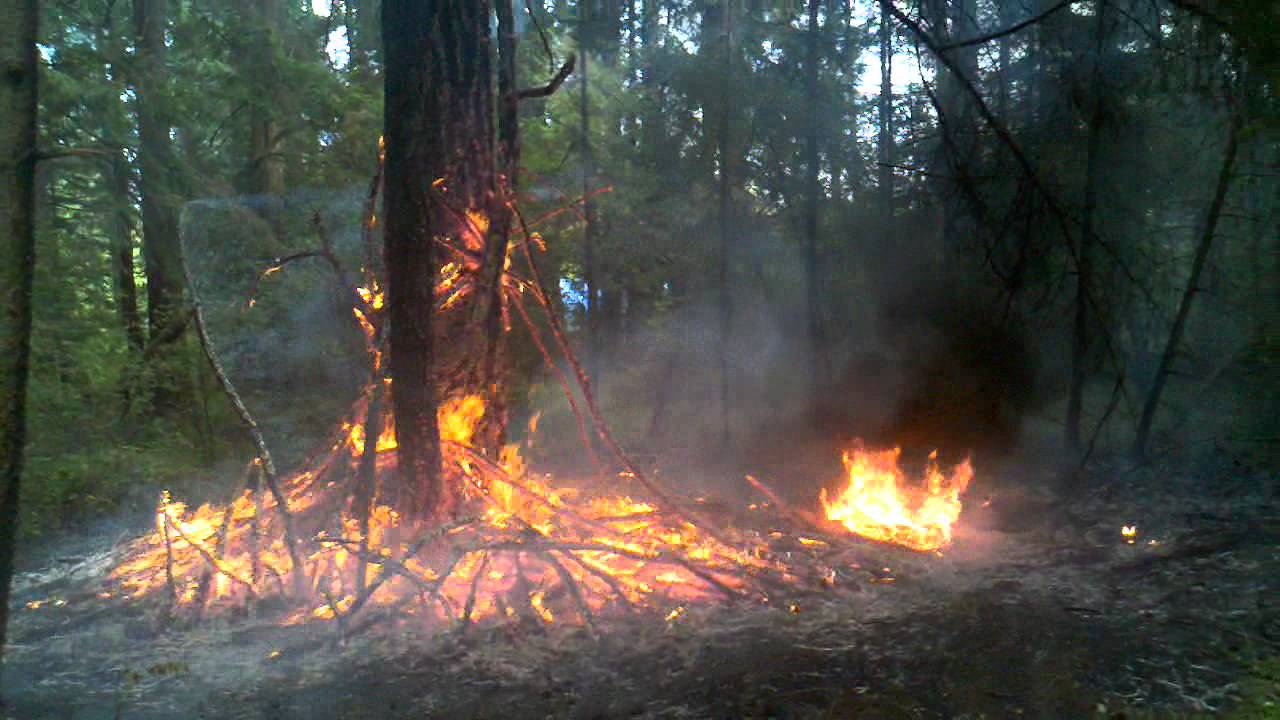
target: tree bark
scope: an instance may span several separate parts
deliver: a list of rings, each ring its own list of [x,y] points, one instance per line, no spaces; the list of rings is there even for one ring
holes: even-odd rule
[[[128,162],[121,154],[115,154],[107,167],[109,190],[113,206],[109,225],[111,261],[117,310],[130,351],[140,360],[145,347],[145,339],[137,301],[137,288],[133,255],[132,224],[128,213],[132,203],[129,186],[130,170]]]
[[[585,317],[587,366],[597,388],[600,388],[600,359],[601,349],[598,274],[596,264],[596,251],[598,227],[595,203],[592,196],[595,160],[591,142],[589,90],[590,38],[588,28],[592,21],[589,2],[582,2],[577,10],[580,14],[577,27],[579,48],[578,69],[580,85],[579,109],[580,123],[579,150],[581,159],[584,230],[583,235],[583,275],[587,299],[584,307]]]
[[[1093,248],[1096,243],[1095,228],[1100,166],[1099,149],[1105,117],[1105,91],[1102,85],[1102,55],[1105,45],[1107,0],[1098,0],[1095,9],[1095,44],[1091,79],[1092,107],[1089,118],[1086,157],[1086,175],[1080,239],[1077,245],[1077,270],[1072,341],[1071,382],[1065,426],[1065,439],[1067,447],[1075,452],[1081,450],[1081,417],[1091,341],[1090,330],[1089,306]]]
[[[894,210],[894,170],[892,166],[894,154],[893,96],[892,76],[893,38],[893,18],[887,6],[888,0],[880,0],[879,55],[881,68],[881,81],[879,103],[879,132],[878,143],[879,203],[881,215],[886,218],[892,217]]]
[[[165,64],[167,15],[167,0],[134,0],[133,6],[137,44],[136,110],[139,138],[140,193],[143,228],[143,250],[147,289],[149,342],[171,345],[173,340],[162,339],[171,323],[181,322],[184,284],[181,271],[174,174],[176,165],[171,144],[171,128],[166,111],[168,71]],[[190,387],[179,356],[171,346],[151,354],[156,374],[155,406],[161,411],[177,409],[190,394]]]
[[[384,206],[392,400],[398,440],[398,480],[391,503],[409,516],[440,519],[454,515],[462,489],[446,482],[440,464],[433,330],[434,287],[439,268],[434,245],[440,237],[462,244],[481,242],[467,213],[491,219],[498,194],[494,160],[489,33],[490,2],[486,0],[386,0],[382,16],[384,64],[386,171]]]
[[[283,91],[278,65],[280,42],[278,28],[285,24],[285,12],[278,0],[243,0],[242,9],[248,26],[245,68],[250,90],[248,119],[250,141],[246,171],[248,193],[252,195],[254,208],[268,223],[278,237],[280,233],[280,214],[285,186],[285,165],[280,138],[279,122],[276,109],[280,101],[279,93]]]
[[[733,136],[732,106],[735,89],[735,54],[733,6],[731,2],[720,10],[722,23],[720,31],[723,50],[725,79],[722,84],[722,95],[720,99],[718,137],[719,177],[719,200],[718,215],[720,247],[718,269],[719,303],[719,365],[721,425],[721,443],[727,447],[732,440],[730,395],[731,391],[730,343],[734,310],[731,284],[732,242],[734,231],[734,211],[733,194],[736,183],[735,170],[737,151]]]
[[[1191,307],[1206,260],[1212,248],[1218,223],[1230,185],[1232,172],[1238,149],[1238,138],[1242,123],[1242,117],[1238,111],[1232,117],[1225,151],[1215,187],[1215,192],[1205,217],[1187,285],[1183,294],[1149,393],[1144,404],[1132,450],[1135,457],[1144,458],[1148,447],[1152,426],[1174,357],[1181,342]]]
[[[485,422],[481,432],[484,447],[496,457],[506,439],[507,416],[506,387],[506,343],[503,322],[503,283],[512,219],[509,202],[514,202],[517,189],[521,147],[519,131],[519,96],[516,58],[518,41],[512,0],[495,0],[498,25],[498,174],[498,196],[494,204],[483,285],[488,295],[482,307],[485,327],[484,360],[481,377],[486,396]]]
[[[820,44],[818,17],[821,0],[809,0],[808,11],[807,48],[805,67],[805,94],[808,106],[805,133],[804,161],[806,170],[805,185],[806,206],[803,219],[805,243],[805,266],[807,297],[807,324],[810,359],[810,397],[813,410],[818,413],[823,388],[829,376],[822,315],[822,286],[820,274],[819,229],[819,214],[822,192],[819,177],[819,110],[818,83]]]
[[[32,288],[35,248],[34,242],[37,91],[38,67],[36,48],[38,8],[37,0],[0,0],[0,62],[0,209],[0,474],[0,574],[0,664],[3,658],[17,532],[19,494],[23,465],[26,397],[32,316]]]

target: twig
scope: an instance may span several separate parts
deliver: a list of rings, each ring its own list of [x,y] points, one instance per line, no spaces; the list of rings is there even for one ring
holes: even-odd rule
[[[472,550],[540,552],[557,551],[565,552],[582,551],[604,552],[642,561],[678,565],[724,594],[730,601],[741,599],[741,593],[720,581],[706,571],[695,566],[686,559],[667,552],[655,553],[646,553],[601,543],[587,542],[566,542],[536,543],[517,541],[498,541],[480,545]]]
[[[635,607],[631,600],[615,577],[606,571],[597,567],[569,551],[554,551],[561,554],[607,585],[618,597],[628,610],[634,611]]]
[[[214,555],[218,560],[222,559],[227,534],[234,514],[235,498],[227,503],[217,532],[214,550]],[[208,602],[212,575],[209,570],[200,579],[199,593],[201,609]],[[248,486],[253,475],[256,465],[255,461],[250,461],[247,465],[242,483],[237,487],[242,494],[244,488]]]
[[[519,90],[517,94],[518,99],[528,99],[546,97],[555,93],[564,81],[574,70],[576,59],[575,54],[571,54],[553,78],[544,86]]]
[[[784,514],[801,525],[814,526],[820,528],[816,518],[809,514],[795,508],[780,498],[774,491],[752,476],[745,474],[744,479],[753,487],[760,492]]]
[[[287,499],[280,490],[275,465],[260,428],[248,410],[222,366],[208,332],[201,303],[194,280],[184,254],[179,252],[179,260],[190,292],[194,318],[202,349],[215,376],[248,431],[258,453],[266,482],[283,520],[285,540],[295,576],[295,589],[301,591],[306,585],[306,571],[296,545],[293,519],[288,507]]]
[[[469,447],[445,440],[444,444],[458,449],[467,454],[469,459],[490,472],[498,475],[497,481],[505,484],[528,496],[557,515],[565,515],[599,532],[615,536],[620,539],[626,539],[626,534],[574,511],[565,506],[554,503],[548,498],[516,481],[501,467]],[[485,487],[477,485],[483,498],[497,509],[502,510],[490,496]]]
[[[558,316],[550,305],[545,285],[526,243],[522,245],[533,284],[534,295],[546,314],[554,338],[561,352],[574,371],[579,388],[595,424],[597,434],[628,472],[664,506],[678,516],[696,526],[703,527],[707,533],[724,545],[733,545],[722,537],[712,523],[696,523],[697,518],[649,478],[632,460],[614,438],[597,405],[590,389],[589,377],[570,346]],[[528,230],[517,207],[516,214],[528,237]]]
[[[348,615],[354,615],[390,577],[388,562],[396,562],[384,556],[369,553],[367,558],[368,562],[373,562],[382,568],[379,573],[356,598],[348,610]],[[400,567],[404,567],[402,563],[415,555],[425,544],[441,537],[456,529],[475,522],[478,518],[474,516],[469,516],[427,531],[406,549],[399,561]],[[445,573],[440,574],[440,583],[447,577],[462,556],[456,554]],[[351,541],[338,538],[327,538],[323,541],[346,545]]]
[[[603,466],[590,439],[589,433],[583,416],[565,373],[554,360],[541,337],[540,332],[530,317],[522,302],[517,297],[513,303],[528,329],[533,342],[541,354],[546,365],[555,373],[576,420],[578,430],[585,449],[599,472],[603,475]]]
[[[544,52],[547,57],[548,65],[549,70],[554,69],[554,55],[551,49],[547,35],[533,8],[532,0],[526,0],[525,7],[530,17],[530,19],[537,31],[543,47]]]
[[[981,44],[1013,34],[1029,26],[1041,21],[1076,2],[1078,0],[1062,0],[1062,1],[1034,16],[1005,29],[993,32],[989,34],[969,39],[960,40],[938,47],[938,50],[943,52],[955,49]]]
[[[227,577],[245,586],[250,594],[256,596],[258,591],[250,582],[236,575],[222,566],[212,555],[208,550],[185,533],[177,522],[172,519],[166,508],[163,512],[166,520],[166,529],[171,528],[180,538],[188,543],[205,561],[214,571]]]
[[[461,623],[464,630],[471,622],[471,618],[478,592],[479,586],[483,578],[483,574],[487,570],[490,559],[490,553],[484,552],[471,579],[468,594],[465,602],[463,614],[461,618]]]
[[[583,620],[593,637],[598,636],[593,614],[589,606],[586,602],[576,581],[560,561],[555,558],[551,553],[539,553],[541,557],[553,567],[567,591],[574,601]]]
[[[171,604],[176,602],[178,598],[178,594],[174,575],[172,542],[171,538],[169,517],[167,509],[162,509],[163,517],[163,531],[166,548],[166,577],[167,583],[170,593],[170,598]],[[161,507],[163,508],[167,502],[167,498],[161,500]]]
[[[364,444],[357,472],[356,488],[352,500],[353,510],[356,514],[360,535],[361,549],[367,553],[369,549],[370,515],[376,483],[377,443],[382,431],[382,412],[381,407],[382,387],[380,362],[375,361],[364,425]],[[366,585],[367,562],[362,554],[358,559],[356,586],[357,595],[362,593]]]

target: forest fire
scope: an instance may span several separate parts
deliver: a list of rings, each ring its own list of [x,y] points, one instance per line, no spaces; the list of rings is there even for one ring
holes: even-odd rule
[[[531,296],[546,313],[556,346],[571,365],[601,440],[618,462],[618,474],[578,488],[530,471],[515,445],[493,442],[490,400],[473,390],[486,384],[455,370],[436,412],[444,482],[460,495],[458,508],[445,520],[403,516],[396,499],[406,483],[398,473],[399,454],[391,379],[384,362],[387,320],[384,290],[367,267],[352,311],[363,333],[370,361],[371,378],[328,443],[295,473],[277,478],[265,443],[257,436],[258,457],[249,464],[240,490],[230,503],[190,508],[164,494],[157,505],[155,530],[137,541],[109,577],[110,591],[124,598],[166,598],[170,610],[198,616],[208,608],[257,608],[266,598],[280,598],[289,609],[280,622],[334,621],[342,632],[375,617],[465,625],[490,619],[584,624],[594,630],[597,617],[612,610],[652,609],[678,619],[688,603],[747,600],[770,604],[775,592],[798,593],[806,576],[825,592],[835,586],[836,563],[819,556],[840,551],[840,538],[817,539],[796,534],[822,532],[811,515],[796,513],[791,531],[726,527],[725,518],[695,511],[646,477],[614,440],[589,393],[589,383],[560,328],[528,248],[539,240],[534,233],[522,245],[530,276],[521,279],[508,264],[496,279],[500,328],[516,309],[552,371],[557,368],[522,302]],[[821,498],[829,517],[859,535],[927,551],[947,544],[971,470],[965,462],[947,479],[931,464],[925,491],[910,491],[896,465],[897,451],[846,454],[850,486],[832,501]],[[457,328],[455,321],[475,312],[453,308],[461,298],[481,302],[479,267],[452,260],[438,268],[434,308],[442,328]],[[747,479],[780,510],[778,498],[758,481]],[[468,228],[483,230],[483,215],[468,214]],[[803,552],[773,547],[789,537]],[[462,368],[484,353],[461,353]],[[581,415],[578,426],[586,445],[591,445]],[[228,379],[222,378],[230,396],[240,403]],[[608,493],[590,492],[607,480]],[[374,226],[370,209],[364,229]],[[573,403],[566,377],[561,382]]]
[[[111,576],[131,599],[166,591],[174,605],[200,611],[206,606],[234,606],[274,594],[294,596],[300,582],[303,606],[283,620],[289,624],[315,619],[345,619],[367,606],[392,606],[405,616],[425,615],[442,621],[475,622],[494,617],[523,617],[548,623],[566,617],[589,625],[605,607],[666,605],[740,595],[747,571],[769,564],[753,554],[711,539],[689,522],[628,496],[592,496],[573,488],[553,488],[547,478],[529,474],[515,446],[507,446],[495,462],[471,446],[472,433],[484,411],[483,400],[472,394],[443,403],[439,417],[448,473],[460,473],[479,513],[438,528],[408,523],[387,505],[374,505],[365,516],[343,502],[348,494],[334,478],[356,474],[366,448],[362,425],[348,422],[327,456],[284,481],[292,517],[305,519],[306,537],[295,540],[306,548],[301,569],[292,566],[282,517],[270,496],[253,483],[228,506],[205,505],[193,510],[164,494],[157,508],[155,530],[140,540]],[[395,467],[395,430],[387,424],[374,449],[379,474]],[[353,407],[353,418],[365,415],[367,399]],[[326,527],[314,525],[320,517],[331,518]],[[260,471],[257,462],[249,467],[250,476]]]
[[[898,544],[920,551],[934,551],[950,543],[953,525],[961,512],[960,496],[973,478],[973,470],[967,459],[955,467],[950,475],[944,475],[936,463],[936,453],[932,454],[925,469],[923,484],[913,484],[899,466],[900,448],[885,450],[866,450],[860,447],[844,453],[843,461],[848,474],[848,484],[832,498],[823,490],[820,499],[827,519],[839,523],[853,533],[875,540]]]

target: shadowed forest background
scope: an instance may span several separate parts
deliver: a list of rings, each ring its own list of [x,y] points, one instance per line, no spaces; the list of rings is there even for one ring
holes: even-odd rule
[[[1096,453],[1130,451],[1155,379],[1167,376],[1144,452],[1226,453],[1245,462],[1275,461],[1279,234],[1276,197],[1274,13],[1266,4],[935,2],[901,6],[911,25],[883,17],[878,3],[653,2],[534,3],[518,12],[522,78],[550,78],[568,52],[586,58],[555,95],[521,102],[523,215],[538,218],[565,317],[619,433],[636,451],[679,453],[751,468],[810,436],[835,443],[853,436],[998,460],[1024,439]],[[54,155],[39,166],[35,320],[21,533],[29,539],[125,509],[149,509],[160,486],[199,495],[222,475],[242,436],[187,327],[175,254],[180,230],[230,370],[274,438],[297,454],[327,430],[363,372],[358,330],[322,258],[255,280],[276,259],[316,247],[326,232],[354,269],[362,264],[359,222],[382,122],[378,8],[367,4],[46,2],[41,23],[41,144]],[[545,458],[573,456],[572,417],[533,347],[515,331],[512,405],[518,419],[541,409]],[[1168,339],[1205,233],[1211,235],[1179,342]],[[1230,176],[1222,206],[1205,227],[1222,170]],[[924,43],[947,49],[945,67]]]
[[[519,101],[519,226],[538,232],[536,261],[614,435],[637,459],[689,495],[739,485],[746,472],[772,479],[785,497],[809,502],[839,474],[838,452],[857,440],[879,448],[901,445],[910,464],[936,450],[947,464],[971,457],[981,479],[1005,469],[1025,483],[1030,466],[1060,511],[1134,473],[1172,466],[1196,479],[1192,492],[1216,493],[1221,477],[1276,477],[1280,450],[1280,9],[1266,0],[518,0],[513,5],[519,87],[553,84]],[[184,262],[218,355],[285,468],[301,463],[363,391],[369,356],[343,272],[385,268],[361,227],[379,162],[385,64],[379,3],[370,0],[48,0],[39,6],[39,111],[33,314],[18,552],[20,571],[53,561],[69,547],[146,528],[162,488],[195,504],[228,496],[253,448],[199,345]],[[518,318],[506,317],[508,433],[533,467],[572,474],[594,470],[560,380]]]

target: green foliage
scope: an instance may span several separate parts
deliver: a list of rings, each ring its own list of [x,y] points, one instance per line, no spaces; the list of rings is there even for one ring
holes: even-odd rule
[[[932,309],[963,294],[998,298],[1001,317],[1032,334],[1048,409],[1066,385],[1074,263],[1066,232],[1079,233],[1091,110],[1104,108],[1094,264],[1095,341],[1088,366],[1103,388],[1121,371],[1128,380],[1108,433],[1123,434],[1144,392],[1185,281],[1187,259],[1221,150],[1224,97],[1244,95],[1251,126],[1204,293],[1198,295],[1171,392],[1168,416],[1223,435],[1263,462],[1273,462],[1277,313],[1269,298],[1277,276],[1274,181],[1264,170],[1275,162],[1274,10],[1269,3],[1208,3],[1204,13],[1124,3],[1099,45],[1090,3],[1076,4],[1033,26],[974,51],[975,87],[1027,157],[1066,219],[1056,218],[1008,151],[901,27],[895,38],[895,211],[886,215],[877,195],[877,96],[866,89],[879,10],[874,2],[821,3],[816,98],[806,88],[809,30],[802,3],[637,2],[614,17],[597,11],[580,24],[579,2],[515,4],[520,27],[518,85],[540,86],[570,52],[589,52],[589,88],[574,74],[552,97],[523,101],[520,207],[548,247],[538,260],[572,337],[599,376],[600,400],[629,444],[702,443],[716,436],[718,354],[726,353],[741,426],[794,410],[806,306],[804,147],[809,127],[817,127],[820,148],[819,257],[823,304],[816,312],[831,341],[836,402],[885,413],[899,377],[860,378],[877,353],[923,355],[945,324]],[[357,222],[374,164],[383,111],[376,3],[334,1],[326,18],[295,2],[259,3],[274,19],[264,25],[240,3],[170,0],[166,86],[153,89],[174,124],[172,138],[188,253],[218,341],[243,390],[288,457],[325,429],[360,378],[361,346],[323,261],[300,261],[260,284],[253,310],[245,309],[253,278],[271,259],[316,246],[316,212],[352,275],[365,263]],[[162,365],[127,342],[112,252],[130,247],[138,314],[146,316],[135,118],[136,34],[128,2],[70,0],[43,4],[42,146],[83,152],[42,164],[25,527],[30,534],[51,531],[79,512],[122,507],[243,451],[241,434],[188,335]],[[513,316],[513,418],[546,407],[544,453],[573,452],[577,429],[554,379]],[[285,177],[285,198],[245,198],[254,166],[250,118],[271,117]],[[148,408],[157,389],[180,380],[197,388],[194,406],[159,420]],[[975,32],[1025,20],[1022,5],[984,0],[973,3]],[[591,273],[599,296],[585,304],[583,193],[592,193],[597,217]],[[946,294],[901,327],[883,328],[892,300]],[[946,164],[938,111],[973,145],[956,169]],[[722,258],[733,304],[729,340],[717,342]],[[729,154],[728,235],[721,237],[720,140]],[[584,347],[587,305],[600,323],[596,347]],[[923,6],[924,28],[940,34],[947,25],[931,15],[934,3]],[[1098,393],[1085,416],[1101,417],[1110,393]],[[284,209],[271,221],[258,202]],[[732,47],[723,36],[729,6]]]
[[[1280,717],[1280,657],[1273,657],[1256,663],[1250,670],[1247,677],[1241,682],[1241,701],[1227,716],[1233,720],[1275,720]]]

